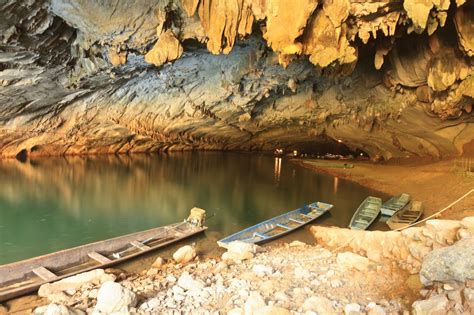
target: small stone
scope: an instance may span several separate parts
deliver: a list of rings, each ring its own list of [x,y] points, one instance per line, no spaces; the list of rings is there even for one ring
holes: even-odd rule
[[[148,276],[154,276],[158,274],[158,269],[154,268],[152,268],[148,270],[146,274]]]
[[[341,280],[337,279],[333,280],[330,283],[332,288],[337,288],[342,286],[343,284]]]
[[[289,244],[289,247],[303,247],[307,245],[306,243],[296,240],[294,241]]]
[[[267,305],[269,306],[264,306],[260,308],[256,309],[253,310],[253,315],[289,315],[292,313],[291,312],[284,308],[272,305]]]
[[[412,308],[413,306],[413,314],[416,315],[443,314],[447,314],[447,309],[449,302],[447,298],[443,295],[436,295],[426,300],[419,300],[413,303]]]
[[[157,258],[156,259],[151,266],[153,268],[160,269],[162,267],[164,260],[163,262],[163,258],[159,257]]]
[[[279,291],[274,294],[274,299],[277,300],[284,302],[290,301],[289,300],[289,298],[284,292],[280,291]]]
[[[174,259],[176,263],[184,264],[190,261],[196,257],[196,252],[194,248],[195,247],[190,246],[189,244],[178,249],[173,255],[173,259]]]
[[[173,283],[177,281],[176,277],[175,277],[172,275],[168,275],[166,278],[167,281],[171,283]]]
[[[315,296],[313,297],[307,298],[304,302],[301,308],[305,311],[313,311],[319,314],[330,314],[334,313],[334,308],[333,310],[332,302],[328,299],[324,297]]]
[[[359,314],[361,310],[361,306],[359,304],[355,303],[353,303],[345,305],[344,309],[344,313],[345,315],[354,314]]]
[[[261,276],[270,275],[273,273],[273,268],[264,265],[258,264],[253,266],[252,270],[257,276]]]
[[[367,308],[368,308],[367,315],[386,315],[386,313],[384,309],[379,305],[376,304],[372,302],[371,304],[370,302]]]
[[[94,311],[99,312],[107,313],[120,312],[129,312],[129,307],[133,307],[137,304],[137,299],[136,294],[121,285],[121,284],[113,282],[106,282],[99,288],[97,299],[97,303]]]
[[[258,309],[265,306],[265,302],[263,298],[260,294],[260,293],[253,291],[254,292],[250,292],[250,295],[244,305],[244,313],[247,314],[253,314],[254,310]]]
[[[204,288],[204,284],[199,281],[193,279],[193,277],[186,272],[184,272],[180,277],[178,280],[178,285],[185,290],[200,289]]]
[[[235,308],[231,310],[226,314],[229,315],[244,315],[243,310],[240,308]]]

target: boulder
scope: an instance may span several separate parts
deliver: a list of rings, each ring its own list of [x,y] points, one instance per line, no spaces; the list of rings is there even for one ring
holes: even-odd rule
[[[347,269],[354,268],[358,270],[363,271],[367,270],[369,265],[369,259],[365,257],[355,254],[351,252],[344,252],[338,254],[336,259],[337,263]]]
[[[241,241],[234,241],[230,243],[225,245],[219,244],[221,246],[227,248],[227,252],[222,255],[222,260],[228,260],[236,262],[245,260],[253,258],[254,254],[259,250],[259,246],[250,243],[246,243]]]
[[[56,282],[50,283],[45,284],[40,287],[38,291],[38,295],[42,297],[46,297],[51,300],[55,300],[55,296],[65,291],[74,291],[79,289],[83,285],[87,283],[91,283],[95,285],[99,285],[111,281],[115,281],[116,277],[114,275],[105,273],[104,269],[96,269],[91,271],[83,273],[70,277],[61,280]]]
[[[106,314],[117,312],[121,312],[123,313],[128,312],[130,307],[134,307],[137,303],[137,297],[135,293],[124,287],[118,283],[112,282],[106,282],[100,287],[97,298],[97,303],[94,312]]]
[[[303,247],[307,245],[306,243],[296,240],[294,241],[293,241],[288,245],[291,247]]]
[[[451,246],[434,250],[428,254],[426,256],[422,263],[420,274],[421,282],[425,285],[430,285],[433,281],[444,282],[449,282],[454,280],[460,282],[464,282],[468,279],[474,279],[474,238],[466,238],[468,239],[463,239]]]
[[[173,258],[175,262],[184,264],[190,261],[196,257],[196,253],[195,248],[189,245],[187,245],[180,248],[173,254]]]
[[[334,313],[333,305],[332,304],[331,300],[327,299],[328,298],[318,296],[314,296],[314,297],[307,298],[302,305],[303,311],[310,311],[315,312],[319,314],[329,314]]]
[[[436,295],[426,300],[419,300],[413,303],[412,308],[413,306],[413,315],[427,315],[446,314],[448,310],[447,310],[449,302],[447,298],[443,295]]]
[[[382,306],[375,304],[377,303],[372,302],[368,304],[367,309],[367,315],[386,315],[386,313]]]

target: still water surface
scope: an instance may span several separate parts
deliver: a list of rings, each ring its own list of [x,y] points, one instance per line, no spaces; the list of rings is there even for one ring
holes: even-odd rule
[[[14,160],[0,160],[0,264],[27,258],[94,241],[180,221],[187,216],[190,208],[196,206],[206,209],[209,216],[214,216],[208,220],[209,231],[205,233],[218,238],[277,215],[317,200],[335,204],[333,211],[316,223],[328,225],[347,226],[354,211],[366,196],[373,195],[386,199],[387,196],[354,183],[323,174],[318,174],[298,166],[287,160],[270,156],[214,152],[190,152],[157,155],[109,156],[34,159],[25,163]]]

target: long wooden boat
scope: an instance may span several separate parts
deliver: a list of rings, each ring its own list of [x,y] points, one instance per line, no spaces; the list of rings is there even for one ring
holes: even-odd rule
[[[106,240],[96,242],[17,262],[0,266],[0,302],[8,300],[35,291],[43,284],[59,280],[80,273],[99,268],[105,268],[177,242],[196,234],[204,231],[208,228],[203,226],[201,221],[197,222],[188,219],[182,222],[134,233]]]
[[[381,210],[382,215],[388,216],[392,216],[398,211],[404,208],[410,201],[411,197],[409,194],[403,193],[401,195],[395,196],[391,198],[386,202],[382,205]]]
[[[250,243],[258,244],[270,241],[287,234],[315,220],[320,217],[331,209],[333,205],[321,202],[315,202],[292,211],[283,214],[252,226],[218,241],[219,246],[224,247],[230,242],[238,240]]]
[[[374,221],[381,211],[382,201],[380,198],[369,196],[363,201],[354,214],[349,224],[349,228],[356,230],[364,230],[368,228]]]
[[[394,230],[398,229],[403,228],[418,221],[421,217],[423,213],[423,203],[419,201],[414,201],[403,209],[397,212],[386,222],[390,229]]]

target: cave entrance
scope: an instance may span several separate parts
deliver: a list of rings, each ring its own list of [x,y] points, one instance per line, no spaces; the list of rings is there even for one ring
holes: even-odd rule
[[[343,141],[325,137],[325,138],[317,141],[297,143],[289,145],[279,148],[275,148],[275,155],[282,155],[295,156],[324,159],[367,159],[370,157],[366,152],[359,149],[353,149],[346,145]]]

